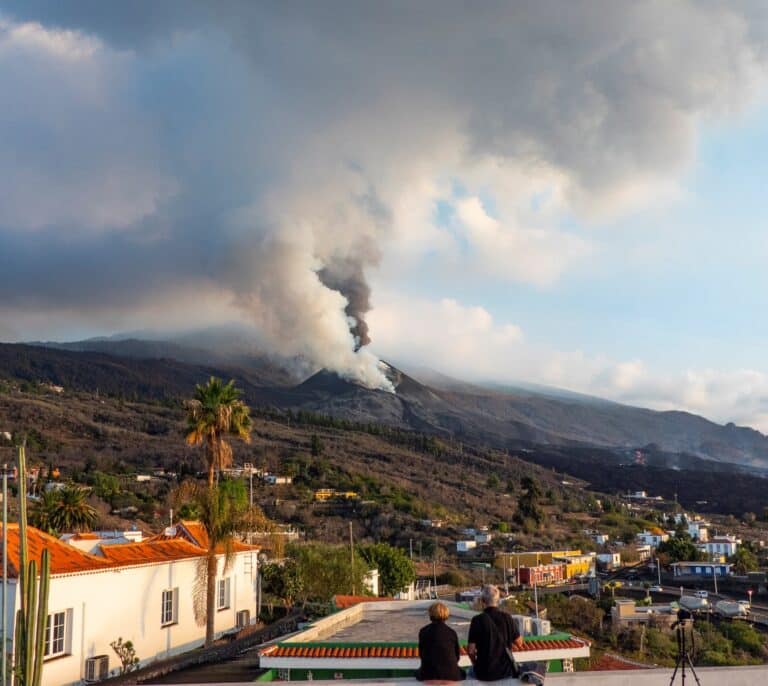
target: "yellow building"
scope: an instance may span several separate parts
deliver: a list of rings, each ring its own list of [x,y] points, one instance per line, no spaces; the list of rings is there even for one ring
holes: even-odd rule
[[[595,565],[595,553],[583,554],[580,549],[574,550],[544,551],[514,552],[503,552],[498,554],[495,561],[495,566],[502,569],[512,570],[522,567],[533,567],[557,563],[566,564],[565,578],[569,579],[580,576],[588,575]]]
[[[315,501],[323,502],[336,499],[343,500],[351,500],[359,498],[359,493],[352,491],[338,491],[334,489],[317,489],[314,494]]]
[[[575,554],[563,556],[553,556],[554,561],[566,564],[566,571],[565,575],[566,579],[571,579],[575,577],[586,576],[590,574],[590,572],[594,570],[596,557],[595,554],[585,554],[575,551]]]

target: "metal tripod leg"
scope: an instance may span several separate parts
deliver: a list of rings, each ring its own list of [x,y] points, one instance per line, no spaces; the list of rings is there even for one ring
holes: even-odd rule
[[[681,682],[683,686],[685,686],[686,672],[686,663],[687,663],[696,682],[697,686],[702,686],[695,671],[692,661],[688,652],[679,653],[677,657],[673,673],[670,680],[670,686],[673,686],[679,667],[681,672]]]
[[[697,686],[701,686],[701,684],[695,670],[689,654],[686,651],[685,656],[685,658],[687,661],[690,667],[691,672],[696,682]]]
[[[669,681],[669,686],[675,683],[675,678],[677,675],[677,669],[683,661],[683,656],[679,652],[677,655],[677,660],[675,660],[675,669],[672,673],[672,677]],[[683,667],[683,684],[685,684],[685,667]]]

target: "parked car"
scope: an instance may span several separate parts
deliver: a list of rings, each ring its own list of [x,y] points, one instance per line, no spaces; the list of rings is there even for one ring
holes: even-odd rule
[[[649,591],[654,592],[663,592],[663,587],[660,585],[652,585],[649,589]]]
[[[704,599],[708,598],[708,591],[704,590],[697,590],[694,595],[698,598],[702,598]]]

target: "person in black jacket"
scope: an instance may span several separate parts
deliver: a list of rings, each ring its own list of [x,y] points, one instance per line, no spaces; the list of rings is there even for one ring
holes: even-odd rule
[[[421,681],[458,681],[465,679],[465,673],[459,668],[458,663],[460,655],[458,637],[455,631],[446,624],[449,613],[448,607],[442,603],[438,602],[431,605],[429,609],[430,624],[422,628],[419,633],[419,653],[421,660],[421,665],[416,674],[416,678]]]
[[[500,593],[496,586],[488,585],[481,590],[481,601],[485,609],[473,618],[470,625],[467,648],[467,652],[473,666],[475,678],[482,681],[493,681],[518,676],[518,670],[509,653],[522,648],[522,639],[514,624],[510,615],[498,608]]]

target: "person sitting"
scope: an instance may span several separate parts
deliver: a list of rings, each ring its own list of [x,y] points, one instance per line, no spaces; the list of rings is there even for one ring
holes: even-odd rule
[[[473,618],[470,624],[467,652],[473,666],[475,678],[482,681],[493,681],[518,676],[518,671],[510,652],[522,648],[522,639],[509,614],[499,609],[500,592],[496,586],[488,585],[481,590],[481,601],[485,609]]]
[[[465,679],[465,672],[457,666],[460,655],[458,637],[455,631],[445,623],[449,616],[449,609],[444,603],[436,602],[429,607],[430,624],[423,627],[419,633],[419,652],[421,664],[416,673],[416,678],[421,681],[458,681]]]

